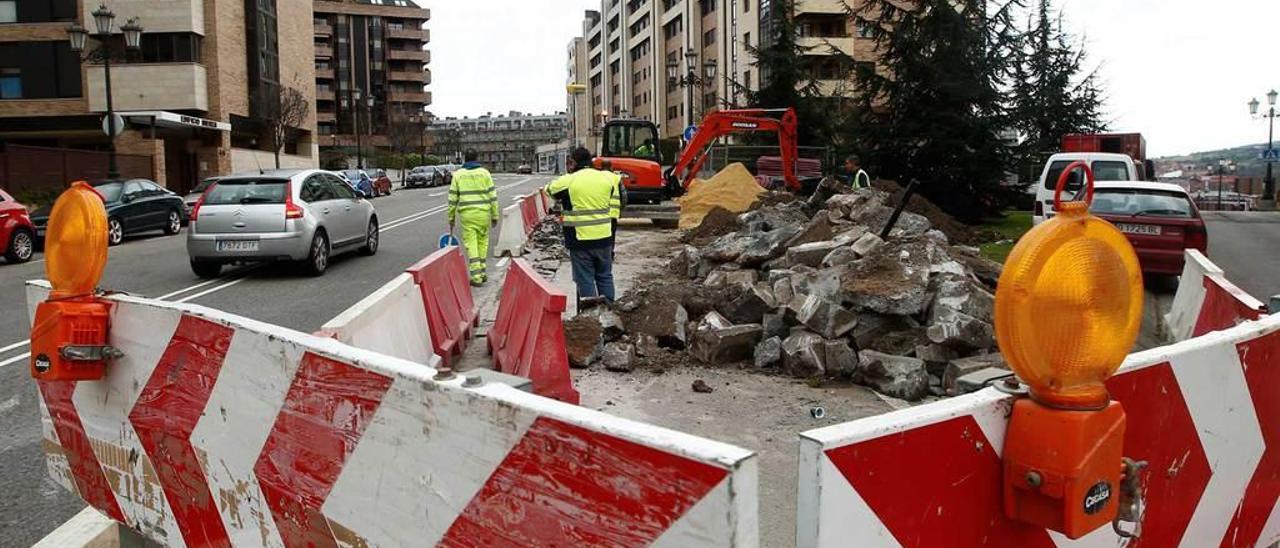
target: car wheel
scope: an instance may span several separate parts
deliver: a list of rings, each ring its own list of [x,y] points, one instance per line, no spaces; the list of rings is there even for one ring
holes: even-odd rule
[[[166,235],[174,235],[180,232],[182,224],[182,215],[176,210],[169,210],[168,217],[164,231]]]
[[[19,229],[12,232],[5,257],[9,263],[24,263],[30,260],[34,254],[35,250],[35,239],[30,231],[23,229]]]
[[[365,256],[372,256],[376,254],[378,250],[380,241],[379,238],[379,226],[376,218],[372,218],[369,222],[366,237],[366,245],[360,249],[360,253]]]
[[[108,221],[108,232],[107,234],[109,246],[116,246],[122,243],[123,239],[123,229],[122,222],[117,218],[110,218]]]
[[[323,231],[318,231],[313,238],[308,256],[303,265],[304,272],[311,276],[322,276],[327,269],[330,253],[329,243],[325,234]]]
[[[196,276],[203,279],[210,279],[218,277],[221,274],[222,264],[214,262],[200,262],[192,260],[190,263],[191,269]]]

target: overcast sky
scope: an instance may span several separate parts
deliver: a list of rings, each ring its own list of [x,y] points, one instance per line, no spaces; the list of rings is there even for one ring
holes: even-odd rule
[[[1170,155],[1262,142],[1266,140],[1266,124],[1248,117],[1246,102],[1280,86],[1280,0],[1056,0],[1055,5],[1064,11],[1070,29],[1084,37],[1093,63],[1098,64],[1109,95],[1108,114],[1114,130],[1144,132],[1151,156]],[[565,109],[567,43],[580,33],[583,10],[600,8],[597,0],[423,0],[432,11],[432,110],[438,117],[517,111],[548,113]]]

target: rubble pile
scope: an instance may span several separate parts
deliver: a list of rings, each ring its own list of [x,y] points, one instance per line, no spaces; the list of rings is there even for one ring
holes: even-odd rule
[[[1001,266],[982,258],[975,249],[956,245],[925,216],[905,210],[886,240],[878,236],[894,211],[890,193],[875,189],[843,190],[821,203],[771,198],[727,223],[723,212],[706,215],[714,229],[695,228],[669,265],[675,279],[656,280],[621,298],[614,308],[618,328],[601,342],[617,344],[607,365],[612,369],[646,364],[635,349],[649,344],[648,355],[680,353],[703,364],[736,364],[807,379],[850,379],[891,397],[916,401],[928,396],[954,395],[1010,373],[995,349],[992,292]],[[607,313],[591,311],[593,319]]]
[[[525,246],[526,255],[534,255],[531,265],[536,272],[546,278],[552,278],[559,268],[561,262],[568,260],[569,254],[563,243],[563,227],[559,219],[554,216],[546,216],[539,223],[528,237]]]

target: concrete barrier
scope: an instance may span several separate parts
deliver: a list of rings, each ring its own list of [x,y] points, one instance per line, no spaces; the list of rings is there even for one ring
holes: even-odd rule
[[[434,351],[422,294],[411,275],[406,273],[400,275],[373,293],[322,326],[319,336],[328,336],[352,346],[419,363],[435,368],[439,366],[440,358]]]
[[[1165,317],[1171,339],[1176,342],[1192,338],[1205,296],[1204,277],[1213,274],[1222,275],[1224,271],[1196,249],[1188,249],[1184,251],[1185,257],[1184,269],[1170,311]]]
[[[501,215],[498,236],[494,246],[493,254],[495,258],[504,256],[518,257],[522,255],[523,247],[527,239],[521,203],[518,202],[503,209]]]
[[[1280,471],[1280,318],[1273,317],[1130,356],[1108,386],[1114,399],[1123,403],[1128,419],[1124,455],[1150,462],[1143,482],[1147,497],[1140,546],[1266,546],[1280,539],[1280,514],[1276,513]],[[1001,455],[1012,397],[990,388],[971,395],[801,433],[797,544],[801,548],[849,546],[853,538],[858,546],[1122,546],[1126,543],[1107,527],[1076,541],[1004,518]]]
[[[176,546],[578,546],[757,547],[757,458],[747,450],[557,402],[494,383],[478,384],[462,377],[437,380],[434,368],[198,306],[114,295],[110,343],[124,352],[100,382],[40,383],[45,455],[52,480],[154,542]],[[46,289],[32,285],[30,302],[39,302]]]

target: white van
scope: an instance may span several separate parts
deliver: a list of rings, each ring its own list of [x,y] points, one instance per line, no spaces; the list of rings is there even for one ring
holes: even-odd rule
[[[1096,182],[1111,181],[1139,181],[1143,180],[1141,170],[1128,155],[1115,153],[1060,153],[1052,155],[1046,163],[1036,186],[1036,199],[1033,215],[1033,223],[1038,224],[1054,215],[1054,195],[1059,178],[1066,167],[1077,161],[1084,161],[1090,165]],[[1072,173],[1063,192],[1063,201],[1070,201],[1075,193],[1082,188],[1083,174],[1081,170],[1077,170]]]

